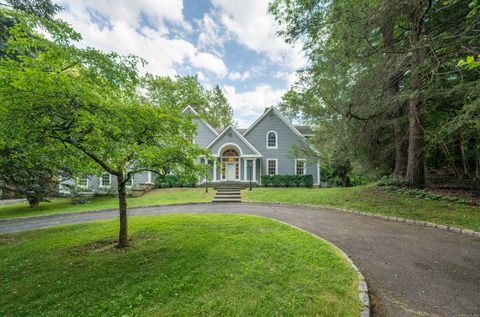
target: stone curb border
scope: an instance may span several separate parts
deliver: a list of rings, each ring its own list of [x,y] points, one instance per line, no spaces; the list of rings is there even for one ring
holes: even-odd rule
[[[359,282],[358,288],[359,294],[359,299],[362,305],[362,309],[358,317],[370,317],[371,314],[370,309],[370,304],[368,292],[368,286],[364,277],[362,273],[345,252],[332,243],[310,232],[298,227],[282,221],[277,219],[269,218],[269,219],[289,226],[298,230],[306,233],[322,241],[337,251],[340,256],[347,261],[356,272]],[[262,216],[256,216],[259,217],[264,217]]]
[[[472,236],[480,238],[480,232],[475,231],[468,229],[444,225],[423,221],[403,218],[372,213],[355,210],[339,208],[334,207],[317,205],[305,204],[292,204],[288,203],[276,202],[271,203],[267,202],[252,201],[247,203],[258,203],[274,205],[293,206],[302,206],[315,208],[319,208],[330,209],[334,211],[340,212],[351,213],[374,218],[380,219],[386,221],[392,221],[414,225],[422,226],[439,229],[443,231],[447,231],[466,236]]]

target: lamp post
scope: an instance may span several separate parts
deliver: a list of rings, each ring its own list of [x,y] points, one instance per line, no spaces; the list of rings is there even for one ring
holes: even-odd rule
[[[249,176],[249,191],[253,190],[252,189],[252,179],[253,165],[253,161],[249,160],[248,162]]]

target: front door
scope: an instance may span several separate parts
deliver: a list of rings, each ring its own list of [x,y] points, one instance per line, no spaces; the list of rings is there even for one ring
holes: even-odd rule
[[[236,179],[236,163],[227,163],[226,172],[226,177],[227,181],[235,181]]]

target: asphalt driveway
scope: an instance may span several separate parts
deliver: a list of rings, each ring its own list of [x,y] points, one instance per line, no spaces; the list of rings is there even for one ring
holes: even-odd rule
[[[431,228],[386,221],[354,214],[337,212],[324,208],[247,203],[217,204],[198,204],[171,206],[137,208],[129,211],[132,216],[154,215],[170,213],[234,213],[259,215],[281,220],[311,232],[333,243],[349,255],[365,276],[371,292],[374,316],[480,316],[480,239],[456,234]],[[82,222],[117,217],[117,211],[94,212],[59,215],[4,221],[0,221],[0,234]]]

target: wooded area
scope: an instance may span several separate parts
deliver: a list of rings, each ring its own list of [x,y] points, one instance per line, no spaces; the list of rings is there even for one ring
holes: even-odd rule
[[[468,180],[478,186],[480,175],[480,16],[478,1],[386,0],[364,1],[338,0],[331,1],[287,0],[274,0],[269,9],[283,28],[280,33],[289,43],[301,42],[310,65],[299,73],[300,80],[283,96],[280,106],[290,117],[307,121],[317,126],[316,142],[322,151],[322,161],[348,184],[347,175],[352,171],[373,177],[393,174],[411,186],[425,186],[427,174],[431,179],[441,175],[445,179]]]

